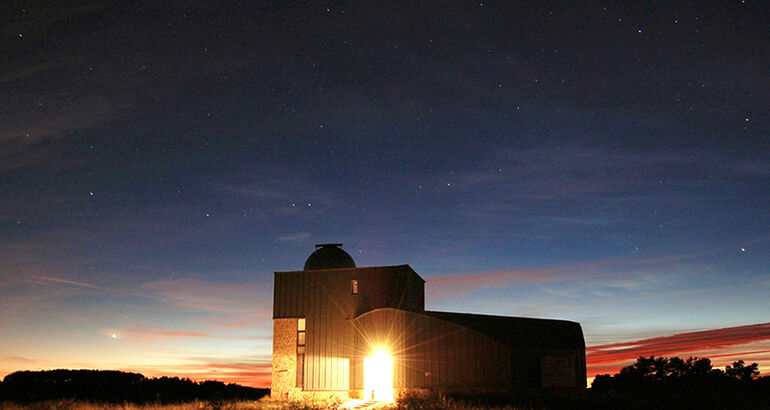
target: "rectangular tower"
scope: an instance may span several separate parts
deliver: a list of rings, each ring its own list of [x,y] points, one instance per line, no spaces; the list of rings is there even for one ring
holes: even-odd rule
[[[272,393],[273,397],[294,398],[321,392],[347,394],[351,387],[351,371],[364,371],[356,366],[368,352],[356,348],[352,319],[373,309],[388,307],[417,312],[424,311],[424,280],[407,265],[363,268],[356,268],[351,259],[337,244],[320,246],[311,256],[302,271],[275,272],[273,318],[274,323],[272,381]],[[325,259],[320,262],[316,257],[320,252]]]

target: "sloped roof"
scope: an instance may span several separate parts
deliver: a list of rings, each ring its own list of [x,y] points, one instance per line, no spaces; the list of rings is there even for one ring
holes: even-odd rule
[[[466,327],[490,337],[500,342],[515,348],[585,349],[585,344],[580,323],[562,320],[542,319],[500,316],[445,312],[425,311],[423,314]]]

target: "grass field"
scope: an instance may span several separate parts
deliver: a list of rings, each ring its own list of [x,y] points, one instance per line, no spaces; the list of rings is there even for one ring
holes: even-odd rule
[[[19,404],[11,402],[0,402],[0,410],[103,410],[186,410],[190,409],[207,410],[253,410],[260,409],[268,410],[289,409],[304,410],[336,408],[339,404],[334,402],[308,401],[294,402],[279,401],[266,398],[254,401],[197,401],[175,404],[159,404],[153,403],[143,404],[123,403],[119,404],[103,403],[92,403],[74,400],[63,400],[47,401],[23,404]]]
[[[564,409],[585,410],[604,410],[699,409],[743,409],[770,410],[770,403],[767,393],[755,394],[724,394],[710,393],[692,394],[684,393],[672,394],[646,394],[615,396],[589,397],[573,400],[560,400],[554,399],[532,402],[526,404],[506,403],[487,397],[478,397],[474,400],[457,400],[436,394],[415,396],[403,398],[389,406],[378,406],[377,409],[391,409],[395,410],[416,409],[432,410],[457,409],[479,410],[484,409],[515,410],[560,410]],[[48,401],[32,403],[22,405],[8,402],[0,402],[0,410],[74,410],[78,409],[91,410],[103,409],[108,410],[182,410],[186,409],[213,410],[281,409],[298,410],[331,409],[337,408],[341,403],[332,401],[297,401],[291,402],[274,400],[266,397],[259,400],[249,401],[196,401],[178,404],[134,404],[130,403],[116,404],[93,403],[71,400]]]
[[[0,410],[95,410],[99,409],[110,410],[184,410],[189,409],[212,410],[236,410],[259,409],[278,409],[287,408],[284,403],[275,402],[265,399],[255,401],[206,402],[202,401],[195,401],[187,403],[173,404],[140,404],[124,403],[120,404],[98,403],[92,403],[73,400],[61,400],[40,402],[23,404],[19,404],[8,402],[0,402]]]
[[[49,401],[25,404],[24,405],[6,402],[0,402],[0,410],[102,410],[185,410],[189,409],[208,410],[246,410],[257,409],[276,410],[281,409],[298,410],[335,409],[341,403],[329,402],[298,401],[290,402],[273,400],[267,397],[256,401],[235,401],[213,402],[198,401],[176,404],[135,404],[129,403],[117,404],[93,403],[71,400],[65,400]],[[540,410],[540,407],[494,407],[474,405],[458,402],[440,397],[426,398],[376,407],[379,409],[391,409],[395,410],[408,409],[487,409],[492,408],[508,410]]]

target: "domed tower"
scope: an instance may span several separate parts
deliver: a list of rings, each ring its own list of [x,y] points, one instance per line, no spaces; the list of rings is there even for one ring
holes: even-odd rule
[[[302,270],[275,272],[273,291],[273,359],[271,393],[273,397],[293,399],[314,396],[322,393],[346,395],[348,391],[363,391],[363,352],[370,347],[357,344],[356,330],[352,325],[354,318],[371,311],[381,309],[396,309],[411,312],[424,312],[424,281],[409,265],[359,267],[339,243],[319,243],[306,260]]]
[[[341,249],[342,243],[329,243],[327,244],[316,244],[316,250],[309,256],[304,265],[304,271],[330,269],[355,268],[356,266],[352,258],[348,253]]]

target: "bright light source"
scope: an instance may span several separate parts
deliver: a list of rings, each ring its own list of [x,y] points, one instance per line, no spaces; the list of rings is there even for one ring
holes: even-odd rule
[[[392,356],[388,355],[385,350],[377,349],[372,356],[364,359],[364,400],[389,401],[394,401],[392,379],[392,373],[393,363]]]

